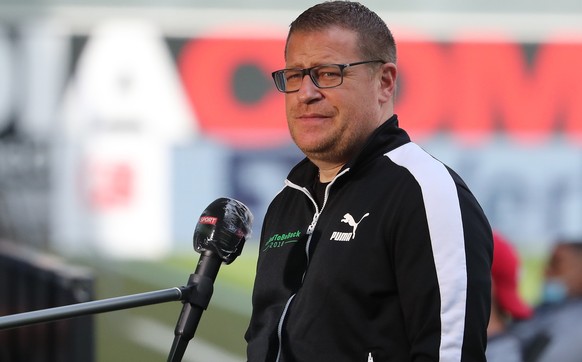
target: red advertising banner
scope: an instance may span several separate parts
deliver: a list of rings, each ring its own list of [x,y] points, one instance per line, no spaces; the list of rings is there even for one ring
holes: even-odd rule
[[[404,127],[419,137],[424,138],[439,132],[450,132],[456,140],[469,145],[483,143],[497,133],[505,133],[514,141],[531,145],[546,141],[554,134],[563,133],[569,141],[582,142],[582,71],[578,70],[582,60],[582,44],[560,41],[536,44],[521,44],[508,41],[439,43],[428,40],[399,42],[399,91],[396,108]],[[283,66],[284,40],[260,39],[229,39],[212,38],[190,40],[180,49],[178,62],[179,69],[189,101],[196,111],[202,132],[218,137],[232,145],[254,147],[269,146],[286,138],[286,124],[284,118],[283,95],[277,93],[273,86],[264,88],[259,97],[251,102],[245,101],[234,91],[237,87],[249,89],[270,82],[270,72]],[[250,74],[237,78],[236,73],[245,71]],[[533,49],[535,54],[527,53]]]

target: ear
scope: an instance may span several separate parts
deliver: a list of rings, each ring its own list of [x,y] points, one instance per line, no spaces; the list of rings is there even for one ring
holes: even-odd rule
[[[392,102],[393,100],[396,89],[397,68],[394,63],[386,63],[381,65],[381,69],[380,88],[380,102]]]

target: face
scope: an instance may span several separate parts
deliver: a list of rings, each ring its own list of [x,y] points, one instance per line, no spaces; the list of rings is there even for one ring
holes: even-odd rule
[[[557,279],[562,281],[567,289],[569,296],[582,296],[582,251],[570,245],[557,245],[550,259],[546,272],[546,277],[549,279]]]
[[[290,134],[297,145],[315,164],[324,163],[339,165],[346,163],[363,144],[370,134],[384,121],[392,115],[392,97],[396,72],[394,64],[373,63],[369,65],[360,65],[344,69],[343,83],[336,88],[320,89],[314,85],[309,76],[305,76],[298,92],[285,94],[286,112]],[[369,60],[362,58],[357,49],[357,34],[349,30],[333,27],[326,30],[293,33],[288,40],[286,58],[286,68],[306,68],[323,64],[341,64]]]

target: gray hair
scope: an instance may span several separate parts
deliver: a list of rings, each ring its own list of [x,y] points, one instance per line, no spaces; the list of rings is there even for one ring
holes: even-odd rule
[[[396,47],[394,37],[384,21],[374,12],[358,2],[346,1],[328,1],[316,5],[306,10],[295,19],[290,25],[285,48],[285,58],[287,54],[287,46],[290,36],[296,32],[309,32],[322,30],[334,26],[353,31],[356,33],[359,39],[359,44],[361,55],[367,59],[380,59],[387,62],[396,63]]]

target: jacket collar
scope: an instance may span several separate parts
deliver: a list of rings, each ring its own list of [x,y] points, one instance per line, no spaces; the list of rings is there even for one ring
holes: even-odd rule
[[[379,126],[370,136],[362,148],[339,172],[340,173],[348,167],[351,174],[372,160],[410,141],[408,134],[403,129],[399,128],[397,115],[395,114]],[[310,187],[318,173],[317,167],[308,158],[304,158],[291,170],[287,178],[290,182],[303,187]]]

